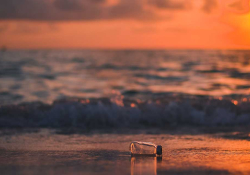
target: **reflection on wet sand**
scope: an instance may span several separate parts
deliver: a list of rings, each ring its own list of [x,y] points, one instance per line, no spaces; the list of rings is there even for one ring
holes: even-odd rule
[[[161,162],[162,161],[162,157],[144,156],[132,156],[131,159],[131,175],[157,175],[157,164]]]
[[[241,174],[245,175],[250,174],[250,156],[249,133],[237,132],[232,133],[204,134],[181,135],[173,134],[120,134],[116,133],[112,134],[57,134],[50,130],[35,131],[27,130],[23,133],[19,130],[14,131],[0,130],[0,170],[1,174],[60,174],[69,175],[74,174],[103,175],[112,174],[125,175],[129,174],[134,175],[157,175],[165,174],[206,175],[222,175],[231,174],[236,175]],[[132,141],[141,139],[156,143],[161,143],[164,149],[162,160],[157,157],[131,157],[127,147]]]

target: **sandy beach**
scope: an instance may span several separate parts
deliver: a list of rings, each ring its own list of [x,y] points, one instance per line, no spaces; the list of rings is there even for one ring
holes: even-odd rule
[[[39,130],[35,132],[9,132],[9,134],[1,134],[0,141],[0,171],[4,174],[104,174],[129,174],[133,175],[140,174],[226,174],[248,174],[250,170],[249,164],[250,160],[249,141],[242,139],[227,139],[223,138],[223,134],[207,134],[185,135],[180,134],[176,135],[172,134],[147,134],[143,133],[131,134],[119,134],[115,133],[103,134],[99,133],[77,134],[64,135],[58,134],[53,130]],[[163,154],[162,158],[152,157],[131,157],[129,150],[129,143],[135,140],[149,141],[163,146]],[[237,133],[228,133],[233,136]]]

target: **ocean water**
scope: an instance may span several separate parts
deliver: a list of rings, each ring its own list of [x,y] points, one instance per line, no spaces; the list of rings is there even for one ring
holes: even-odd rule
[[[95,129],[120,128],[141,128],[150,127],[163,129],[174,126],[225,126],[229,127],[248,126],[250,122],[249,94],[250,90],[250,51],[216,50],[123,50],[116,51],[107,50],[27,50],[23,51],[14,51],[0,52],[0,127],[46,127],[59,128],[64,127],[79,128],[88,130]]]

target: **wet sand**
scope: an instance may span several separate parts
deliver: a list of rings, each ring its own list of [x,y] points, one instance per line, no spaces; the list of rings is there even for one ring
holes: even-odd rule
[[[231,137],[226,137],[224,133],[216,134],[197,134],[193,135],[177,134],[179,135],[171,134],[115,134],[117,133],[102,134],[98,133],[94,134],[72,134],[68,135],[58,134],[52,130],[40,130],[36,132],[9,132],[5,133],[1,132],[0,141],[0,170],[1,174],[88,174],[92,175],[97,174],[129,174],[133,175],[140,174],[213,174],[250,174],[250,142],[244,137],[237,137],[238,133],[227,133],[227,136],[231,135]],[[152,142],[163,146],[163,154],[162,158],[150,157],[131,157],[128,148],[130,142],[136,140]]]

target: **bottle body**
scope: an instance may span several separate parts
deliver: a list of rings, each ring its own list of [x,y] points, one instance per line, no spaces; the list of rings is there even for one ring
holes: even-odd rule
[[[131,155],[144,155],[161,156],[162,154],[162,147],[160,145],[156,145],[152,143],[148,142],[141,142],[135,141],[130,144],[130,149]]]

